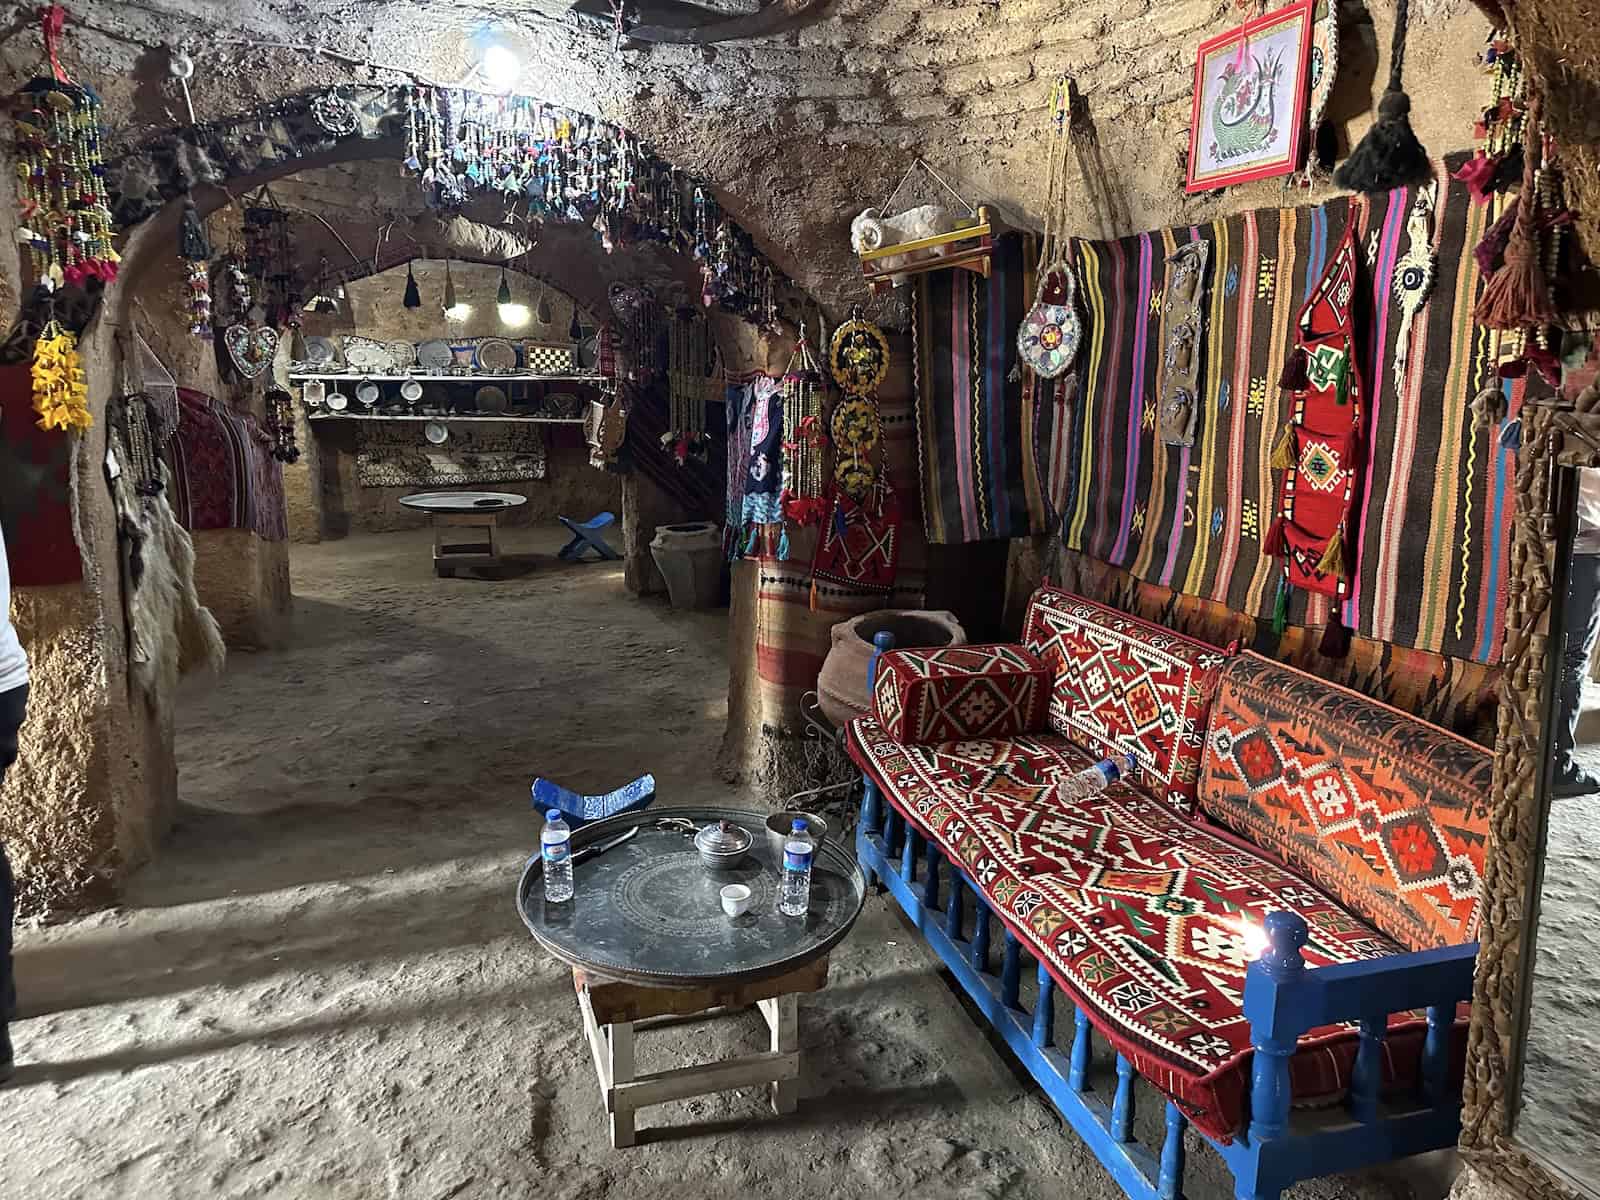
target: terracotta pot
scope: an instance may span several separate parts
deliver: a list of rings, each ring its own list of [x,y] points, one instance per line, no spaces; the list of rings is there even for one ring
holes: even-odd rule
[[[831,627],[832,644],[818,679],[819,708],[837,728],[870,710],[871,700],[867,675],[874,647],[872,638],[884,630],[894,634],[896,649],[923,648],[965,644],[968,637],[953,613],[945,611],[899,610],[879,610],[842,621]]]

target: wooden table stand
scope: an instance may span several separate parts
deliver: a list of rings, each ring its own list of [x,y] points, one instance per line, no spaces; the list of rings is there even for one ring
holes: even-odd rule
[[[451,577],[458,566],[491,565],[500,561],[496,534],[499,509],[479,512],[437,512],[432,516],[434,531],[433,563],[436,576]],[[454,532],[465,528],[482,530],[481,541],[464,541],[464,534]]]
[[[797,1104],[800,1059],[797,1029],[797,995],[819,990],[826,984],[828,961],[825,956],[789,973],[745,984],[685,989],[668,989],[611,980],[573,969],[573,980],[604,1103],[610,1119],[611,1144],[616,1149],[636,1143],[635,1114],[640,1108],[700,1095],[766,1084],[770,1085],[772,1107],[778,1115],[794,1112]],[[643,1074],[635,1072],[634,1036],[637,1031],[720,1010],[743,1009],[755,1004],[770,1027],[769,1051],[720,1061]]]

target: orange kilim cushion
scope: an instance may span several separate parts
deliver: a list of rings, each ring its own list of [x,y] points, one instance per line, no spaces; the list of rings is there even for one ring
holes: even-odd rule
[[[1493,756],[1482,747],[1373,700],[1279,663],[1246,653],[1226,666],[1211,713],[1200,792],[1201,810],[1307,876],[1349,908],[1412,950],[1466,943],[1477,938],[1481,914],[1481,884],[1488,830]]]
[[[991,644],[887,652],[879,659],[874,691],[876,720],[889,736],[906,743],[925,743],[973,737],[1001,738],[1044,729],[1053,671],[1035,655],[1019,645]]]

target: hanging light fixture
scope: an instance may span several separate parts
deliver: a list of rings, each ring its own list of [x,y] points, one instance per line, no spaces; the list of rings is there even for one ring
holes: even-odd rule
[[[403,300],[404,307],[408,309],[415,309],[421,307],[420,291],[414,275],[412,263],[408,261],[407,268],[407,280]]]
[[[446,263],[446,281],[442,301],[442,308],[447,313],[456,307],[457,302],[450,262],[447,258]]]
[[[507,329],[519,329],[527,325],[532,315],[527,305],[514,302],[512,292],[509,286],[505,265],[502,264],[501,277],[497,297],[497,313],[502,326]]]
[[[504,264],[502,266],[499,285],[497,293],[497,304],[501,306],[509,306],[512,302],[512,297]]]
[[[553,312],[547,296],[545,283],[541,280],[541,289],[536,311],[536,318],[539,324],[549,326],[553,320]]]

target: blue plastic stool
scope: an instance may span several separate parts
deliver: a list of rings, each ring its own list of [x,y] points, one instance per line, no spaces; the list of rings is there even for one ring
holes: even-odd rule
[[[568,561],[578,561],[586,550],[595,550],[601,560],[618,560],[622,557],[600,536],[599,531],[615,523],[616,516],[608,511],[604,511],[584,522],[576,522],[563,516],[557,518],[574,536],[557,554],[560,559]]]

